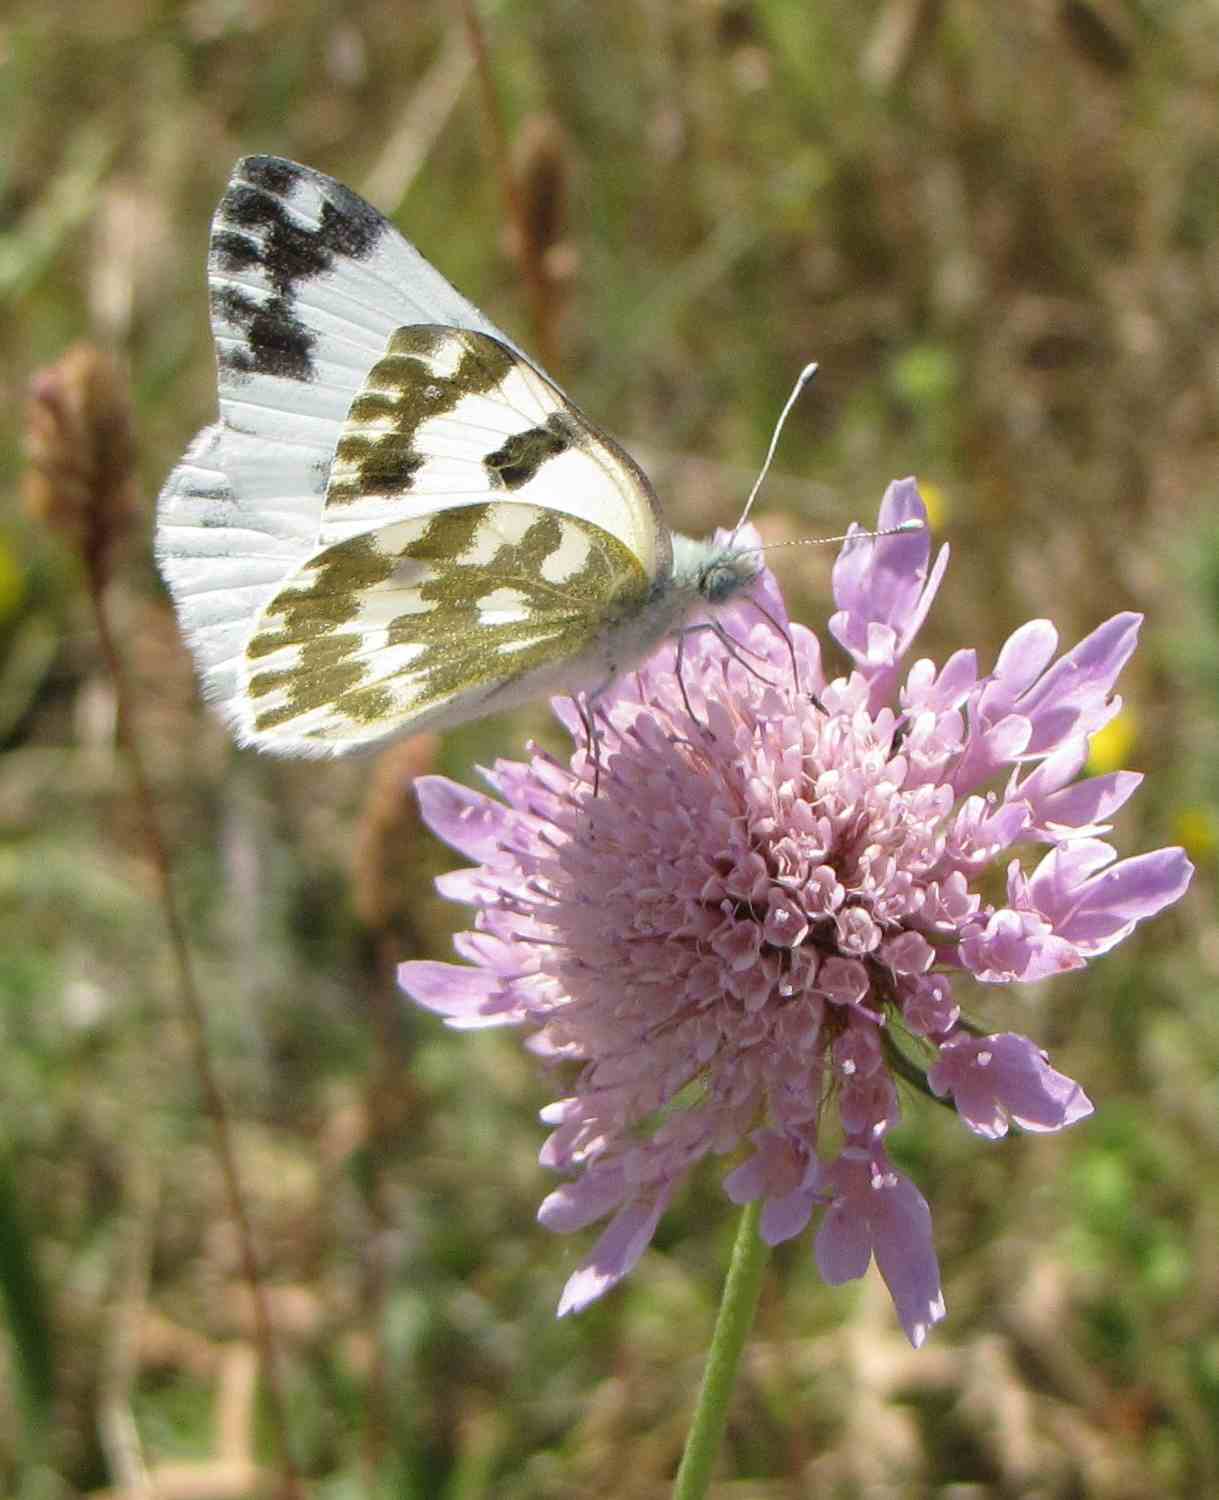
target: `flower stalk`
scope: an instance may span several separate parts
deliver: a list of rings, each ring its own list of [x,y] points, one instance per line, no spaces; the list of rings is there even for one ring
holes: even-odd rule
[[[694,1416],[673,1492],[673,1500],[701,1500],[706,1495],[725,1431],[730,1401],[743,1350],[753,1323],[769,1249],[759,1233],[761,1206],[757,1201],[747,1204],[742,1212]]]

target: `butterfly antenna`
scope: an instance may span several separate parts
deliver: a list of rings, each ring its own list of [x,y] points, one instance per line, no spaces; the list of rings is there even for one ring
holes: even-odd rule
[[[857,527],[846,533],[826,536],[790,539],[741,550],[749,552],[764,552],[790,546],[817,546],[845,542],[852,542],[920,532],[927,529],[926,523],[920,518],[912,517],[889,527],[868,530]]]
[[[771,466],[784,425],[794,405],[805,387],[811,380],[818,370],[818,363],[812,362],[805,366],[798,376],[775,425],[764,462],[746,501],[742,514],[733,531],[730,541],[734,540],[748,519],[752,506]]]

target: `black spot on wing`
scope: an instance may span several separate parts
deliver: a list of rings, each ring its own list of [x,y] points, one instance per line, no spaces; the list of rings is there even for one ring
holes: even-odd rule
[[[255,271],[267,284],[270,296],[261,296],[247,288],[216,287],[212,305],[245,337],[243,346],[222,348],[219,358],[223,369],[236,374],[267,374],[300,381],[312,380],[316,335],[296,313],[300,287],[331,270],[337,259],[367,259],[390,226],[374,208],[341,184],[294,163],[271,157],[250,157],[240,163],[217,211],[211,242],[210,269],[218,276],[240,276]],[[314,186],[322,195],[317,221],[303,219],[290,205],[304,183]]]
[[[290,281],[327,271],[337,255],[361,260],[370,255],[385,232],[394,232],[379,212],[343,184],[295,163],[272,157],[248,157],[242,162],[221,205],[222,217],[241,229],[267,232],[277,252],[267,257],[268,272]],[[310,184],[321,194],[320,225],[303,225],[290,213],[289,202],[300,184]]]
[[[220,363],[230,372],[270,374],[299,381],[309,381],[312,376],[311,352],[316,339],[295,315],[290,300],[280,295],[261,301],[244,288],[222,287],[212,289],[211,300],[212,312],[221,314],[226,322],[241,329],[246,339],[244,346],[226,347],[219,354]]]
[[[266,191],[279,196],[286,196],[298,182],[313,175],[310,170],[291,160],[267,155],[252,155],[239,162],[239,168],[246,179]]]
[[[560,413],[552,413],[544,425],[508,437],[501,447],[484,459],[484,465],[494,487],[512,491],[527,485],[547,461],[569,450],[576,442],[576,434],[570,422]]]
[[[346,431],[340,438],[335,457],[347,473],[352,473],[357,477],[331,480],[327,487],[326,503],[339,505],[354,503],[370,495],[388,496],[406,493],[412,488],[415,476],[426,460],[410,446],[412,436],[391,431],[374,438]]]

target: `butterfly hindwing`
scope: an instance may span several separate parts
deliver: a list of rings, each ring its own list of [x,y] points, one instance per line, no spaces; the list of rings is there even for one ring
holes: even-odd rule
[[[264,749],[293,754],[332,754],[372,745],[405,731],[476,716],[545,691],[570,674],[615,619],[637,613],[648,596],[649,580],[634,554],[609,532],[579,517],[524,503],[493,502],[452,507],[354,535],[319,552],[285,583],[261,613],[245,651],[242,737]]]

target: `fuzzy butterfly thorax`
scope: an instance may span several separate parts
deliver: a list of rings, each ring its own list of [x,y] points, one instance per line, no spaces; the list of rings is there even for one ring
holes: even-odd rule
[[[429,727],[443,728],[550,693],[597,692],[665,639],[750,586],[761,570],[756,551],[671,534],[647,479],[634,461],[362,199],[324,175],[280,158],[254,157],[239,161],[213,222],[208,272],[219,377],[220,421],[200,434],[165,487],[159,507],[157,554],[206,688],[243,742],[278,754],[339,755]]]
[[[744,549],[731,544],[704,541],[673,533],[673,574],[675,582],[685,589],[687,579],[693,580],[698,597],[707,606],[722,605],[747,588],[757,579],[763,569],[758,549]]]

